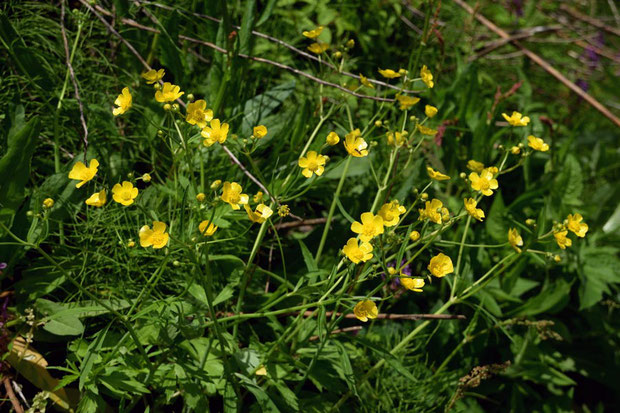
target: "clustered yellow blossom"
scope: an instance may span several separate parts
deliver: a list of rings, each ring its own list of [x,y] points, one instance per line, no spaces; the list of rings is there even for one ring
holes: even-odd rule
[[[249,197],[247,194],[243,194],[241,185],[235,182],[230,182],[226,181],[223,185],[223,192],[221,198],[226,203],[230,204],[233,210],[239,210],[241,205],[245,205],[249,202]]]
[[[386,133],[387,141],[389,145],[398,147],[403,146],[406,142],[406,135],[403,133],[397,131],[395,132],[388,132]]]
[[[151,246],[155,249],[159,249],[165,247],[169,240],[169,234],[165,232],[166,228],[166,223],[158,221],[153,221],[153,230],[148,225],[144,225],[139,231],[139,237],[141,246],[146,248]]]
[[[425,201],[425,209],[418,209],[420,215],[419,219],[422,220],[427,219],[437,224],[441,224],[449,220],[449,213],[448,209],[443,206],[443,202],[438,199],[433,199],[430,201]]]
[[[207,123],[213,119],[213,111],[210,109],[206,109],[207,104],[206,101],[201,99],[194,102],[188,104],[186,110],[186,120],[189,124],[193,125],[197,125],[201,129],[206,127]]]
[[[172,84],[168,82],[165,82],[160,90],[155,91],[155,98],[157,102],[163,103],[168,102],[172,102],[181,97],[185,93],[180,90],[180,86]]]
[[[528,146],[534,150],[544,152],[549,150],[549,145],[544,142],[543,139],[535,137],[536,136],[530,135],[527,137],[528,141]]]
[[[429,88],[433,88],[434,86],[433,76],[430,70],[428,69],[426,65],[423,65],[420,71],[420,76],[422,80],[426,85]]]
[[[113,199],[116,202],[126,206],[133,204],[134,200],[138,195],[138,188],[135,188],[131,182],[127,181],[123,181],[122,184],[115,184],[112,189]]]
[[[153,84],[160,81],[163,77],[164,77],[165,73],[164,69],[162,69],[156,70],[152,69],[148,71],[141,74],[141,77],[145,79],[147,84]]]
[[[368,155],[368,145],[366,141],[361,137],[361,133],[359,129],[355,129],[349,133],[345,137],[344,146],[347,151],[351,156],[358,157],[364,157]]]
[[[204,137],[203,144],[208,147],[211,146],[217,142],[221,144],[225,142],[227,138],[229,130],[229,123],[221,123],[219,119],[214,119],[210,121],[210,126],[204,128],[201,132],[202,137]]]
[[[440,172],[436,171],[432,168],[427,166],[427,172],[430,178],[439,181],[445,180],[449,180],[451,178],[450,177]]]
[[[387,227],[391,227],[397,225],[399,221],[401,215],[405,213],[406,209],[404,206],[400,205],[398,201],[396,200],[390,202],[383,205],[380,209],[377,215],[382,218],[383,225]]]
[[[365,300],[357,303],[354,308],[354,314],[360,321],[365,322],[369,319],[375,319],[378,315],[378,310],[376,305],[373,301],[369,300]]]
[[[453,264],[450,257],[442,253],[441,253],[433,257],[432,257],[427,267],[433,276],[440,278],[444,276],[453,272],[454,270]]]
[[[587,224],[583,221],[582,215],[577,213],[573,215],[569,214],[567,217],[567,229],[574,233],[579,237],[584,238],[589,228]]]
[[[132,104],[132,96],[130,92],[128,87],[122,88],[122,93],[118,96],[114,103],[117,107],[113,109],[113,116],[117,116],[124,113],[131,108]]]
[[[486,196],[491,196],[494,190],[498,188],[498,181],[494,178],[494,174],[497,173],[497,168],[493,167],[489,167],[491,168],[486,168],[481,171],[480,174],[473,172],[469,174],[469,180],[471,181],[471,185],[472,189],[480,192]]]
[[[464,205],[466,210],[469,215],[478,220],[481,221],[484,219],[485,215],[484,211],[482,209],[476,208],[477,206],[477,201],[473,198],[467,198],[465,199],[464,200]]]
[[[79,180],[80,182],[76,184],[76,188],[80,188],[82,186],[87,182],[93,179],[96,174],[97,174],[99,163],[95,158],[90,161],[88,168],[84,163],[77,161],[68,175],[69,179]]]
[[[273,210],[266,205],[262,204],[257,205],[255,212],[246,204],[244,207],[250,220],[256,223],[264,223],[268,218],[272,216]]]
[[[324,166],[326,163],[326,157],[317,153],[316,151],[308,151],[305,157],[301,157],[298,161],[299,167],[303,168],[302,173],[303,177],[310,178],[314,173],[318,176],[322,175],[324,171]]]
[[[355,238],[350,238],[345,245],[342,250],[346,257],[354,263],[357,264],[360,262],[365,262],[371,259],[373,256],[372,252],[373,248],[371,244],[367,242],[362,242],[358,244],[358,240]]]
[[[502,113],[502,115],[507,122],[512,126],[525,126],[530,122],[530,118],[526,116],[524,116],[520,113],[515,111],[513,111],[510,117],[506,113]]]

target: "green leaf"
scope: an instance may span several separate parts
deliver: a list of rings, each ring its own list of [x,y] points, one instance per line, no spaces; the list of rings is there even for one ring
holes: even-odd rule
[[[566,158],[560,173],[556,178],[553,187],[554,196],[560,199],[563,206],[577,206],[582,204],[582,200],[580,198],[583,191],[583,173],[579,162],[575,156],[569,153]]]
[[[559,279],[549,282],[537,296],[529,299],[526,303],[512,311],[509,315],[514,316],[529,316],[547,312],[553,313],[564,307],[568,303],[570,296],[570,290],[572,282],[568,283],[562,279]]]
[[[239,48],[239,53],[247,55],[251,54],[252,43],[253,37],[252,32],[254,24],[255,16],[256,0],[248,0],[244,6],[245,10],[243,15],[241,27],[239,34],[240,47]]]
[[[243,118],[241,130],[241,134],[247,136],[251,135],[253,127],[261,123],[259,122],[270,114],[288,98],[292,94],[295,89],[296,82],[292,81],[277,86],[266,92],[258,95],[247,101],[244,106],[243,113]]]
[[[600,301],[604,294],[611,294],[610,285],[620,283],[620,259],[617,258],[618,249],[611,247],[588,247],[583,249],[581,256],[583,264],[583,275],[579,289],[580,306],[580,310],[588,308],[594,305]]]
[[[260,405],[263,412],[279,412],[279,410],[272,400],[270,398],[266,392],[253,381],[243,375],[239,373],[234,374],[241,380],[241,384],[249,391],[254,395]]]
[[[505,210],[505,205],[501,193],[498,192],[495,196],[487,218],[485,224],[486,229],[490,237],[498,243],[502,243],[507,241],[508,227],[505,222],[504,218]]]
[[[43,328],[44,330],[52,334],[60,336],[75,335],[81,335],[84,331],[84,327],[79,318],[66,312],[66,308],[62,305],[45,299],[40,298],[34,303],[37,310],[49,317]],[[66,314],[59,314],[63,312]]]
[[[230,285],[226,285],[214,299],[213,302],[213,306],[217,305],[226,301],[231,298],[234,294],[234,288],[229,284]]]
[[[308,272],[311,273],[318,271],[318,266],[314,258],[302,240],[298,240],[302,253],[304,261],[306,265]]]

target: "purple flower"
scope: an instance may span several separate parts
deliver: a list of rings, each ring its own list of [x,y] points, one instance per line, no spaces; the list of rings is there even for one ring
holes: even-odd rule
[[[6,262],[0,262],[0,270],[4,270],[8,266]]]

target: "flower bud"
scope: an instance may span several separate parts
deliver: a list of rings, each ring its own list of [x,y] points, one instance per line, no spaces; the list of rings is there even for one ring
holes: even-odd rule
[[[173,108],[172,107],[170,104],[166,103],[167,104],[164,104],[163,108],[165,111],[169,111]]]
[[[460,178],[462,179],[466,179],[467,177],[466,173],[462,172],[459,175]]]
[[[420,239],[420,233],[417,231],[412,231],[409,237],[412,242],[414,242]]]
[[[519,154],[521,150],[518,146],[513,146],[512,148],[511,146],[510,152],[515,155]]]
[[[157,82],[156,81],[153,85],[154,89],[156,90],[160,90],[161,88],[161,84]]]
[[[178,267],[182,264],[177,260],[174,260],[173,262],[173,266]]]
[[[164,131],[162,130],[158,130],[157,132],[157,136],[159,137],[163,137],[164,135]]]
[[[528,218],[525,222],[527,226],[532,226],[532,227],[536,225],[536,221],[534,219]]]
[[[402,69],[399,69],[398,73],[402,76],[407,75],[408,71],[406,69],[400,68]]]
[[[374,123],[375,127],[381,127],[383,123],[381,120],[376,120]]]
[[[346,43],[346,47],[350,48],[349,49],[354,47],[355,46],[355,42],[354,39],[349,39]]]
[[[198,202],[202,202],[206,199],[206,195],[203,193],[201,192],[196,195],[196,199]]]
[[[150,174],[146,173],[142,175],[142,180],[147,183],[151,181],[151,179],[152,179]]]
[[[340,59],[342,57],[342,53],[339,51],[337,51],[333,53],[333,57],[336,59]]]
[[[135,242],[134,241],[130,239],[127,243],[126,246],[129,248],[133,248],[135,246]]]
[[[173,113],[174,112],[178,112],[179,110],[179,105],[178,103],[174,103],[172,106]]]
[[[215,190],[219,188],[222,182],[222,181],[218,179],[219,180],[215,180],[211,183],[210,188],[213,190]]]
[[[555,255],[553,258],[556,263],[562,262],[561,261],[561,257],[559,255]]]
[[[43,202],[43,207],[48,209],[52,208],[54,204],[54,200],[51,198],[46,198]]]
[[[189,102],[193,102],[195,98],[193,94],[192,95],[191,93],[187,95],[187,98]]]
[[[420,195],[420,199],[424,201],[426,201],[428,199],[428,195],[427,193],[423,193]]]

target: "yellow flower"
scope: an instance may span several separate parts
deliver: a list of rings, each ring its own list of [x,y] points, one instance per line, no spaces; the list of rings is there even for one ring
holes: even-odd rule
[[[508,240],[511,246],[519,253],[521,252],[521,249],[517,247],[523,246],[523,240],[521,236],[518,232],[516,228],[510,228],[508,234]]]
[[[364,76],[360,73],[359,75],[360,77],[360,81],[362,84],[363,85],[369,88],[370,88],[374,89],[374,85]]]
[[[201,131],[201,135],[204,137],[203,144],[208,147],[213,145],[214,143],[218,142],[222,144],[226,141],[229,129],[229,124],[225,123],[220,123],[220,119],[213,119],[210,123],[210,127],[206,127]]]
[[[424,287],[425,283],[424,279],[420,278],[412,278],[408,276],[401,276],[400,279],[401,284],[407,289],[408,289],[415,292],[423,292],[422,288]]]
[[[451,260],[447,255],[441,253],[431,259],[427,268],[431,273],[431,274],[439,278],[443,277],[448,274],[452,273],[454,271],[453,264]]]
[[[515,155],[516,155],[520,154],[521,150],[522,149],[518,146],[513,146],[510,148],[510,152]]]
[[[409,237],[412,242],[414,242],[420,239],[421,234],[417,231],[412,231]]]
[[[451,178],[450,177],[444,174],[434,170],[430,167],[427,166],[427,172],[430,178],[439,181],[445,180],[449,180]]]
[[[196,199],[198,202],[202,202],[206,199],[206,195],[203,193],[201,192],[196,195]]]
[[[234,182],[231,183],[227,181],[223,185],[223,192],[221,198],[223,201],[229,203],[234,210],[239,210],[240,208],[239,204],[243,205],[247,204],[249,200],[249,196],[242,193],[242,187],[238,183]]]
[[[253,201],[254,203],[258,203],[262,201],[263,196],[263,192],[261,191],[257,191],[257,192],[253,197]]]
[[[127,181],[123,181],[122,184],[123,185],[116,183],[112,189],[113,200],[126,206],[133,204],[134,200],[138,195],[138,189],[134,187],[132,183]]]
[[[145,172],[142,176],[142,180],[145,182],[150,182],[152,178],[150,174],[146,173]]]
[[[396,78],[400,77],[401,75],[400,73],[395,71],[391,69],[387,69],[381,70],[383,69],[378,69],[379,73],[384,77],[389,79]]]
[[[329,47],[328,43],[316,42],[307,47],[308,50],[313,53],[317,54],[321,54],[326,51]]]
[[[133,248],[135,246],[135,242],[133,240],[129,240],[131,241],[128,241],[126,245],[127,245],[128,248]]]
[[[168,82],[165,82],[160,90],[157,90],[155,94],[155,99],[159,102],[163,103],[164,102],[172,102],[181,97],[185,93],[180,91],[180,86],[172,84]]]
[[[527,139],[528,139],[528,146],[537,151],[539,151],[544,152],[549,150],[549,145],[544,142],[543,139],[535,137],[536,136],[530,135],[529,135]]]
[[[515,126],[525,126],[530,122],[530,118],[526,116],[522,116],[522,114],[518,112],[514,111],[513,111],[512,115],[510,116],[509,116],[505,113],[501,113],[504,118],[510,125]]]
[[[366,141],[361,137],[361,133],[359,129],[354,130],[345,136],[344,146],[349,154],[355,157],[364,157],[368,155],[368,151],[367,149],[368,145]]]
[[[420,98],[407,96],[405,95],[400,95],[396,97],[396,98],[400,104],[400,110],[407,110],[420,101]]]
[[[52,198],[46,198],[43,202],[42,204],[44,208],[48,209],[52,208],[55,202],[54,201]]]
[[[246,204],[244,207],[247,213],[249,218],[252,222],[259,223],[263,223],[273,214],[273,210],[264,204],[260,204],[256,206],[256,211],[252,211],[252,209]]]
[[[346,257],[356,264],[360,262],[365,262],[371,259],[373,256],[372,252],[373,248],[371,244],[367,242],[361,242],[358,247],[358,240],[355,238],[350,238],[347,243],[342,250]]]
[[[199,225],[199,229],[200,233],[204,236],[211,236],[215,233],[218,228],[218,227],[214,225],[214,224],[207,220],[202,220]]]
[[[387,132],[386,134],[388,145],[400,147],[406,143],[406,137],[403,133],[396,131],[398,132]]]
[[[427,117],[432,118],[437,114],[438,110],[436,107],[430,105],[426,105],[425,108],[425,113]]]
[[[118,96],[114,103],[117,107],[113,109],[113,116],[117,116],[124,113],[131,108],[132,104],[132,96],[130,92],[128,87],[122,88],[122,93],[118,95]]]
[[[102,207],[107,201],[107,194],[105,189],[103,189],[99,192],[97,192],[91,195],[85,202],[87,205],[97,207]]]
[[[395,200],[390,202],[383,205],[380,209],[377,215],[383,219],[383,223],[386,227],[390,227],[398,224],[401,215],[405,213],[407,209],[403,206],[399,205],[399,201]]]
[[[479,191],[486,196],[490,196],[493,194],[493,190],[498,188],[498,181],[494,177],[493,171],[496,169],[486,168],[480,174],[473,172],[469,174],[469,179],[471,182],[471,186],[473,190]]]
[[[566,249],[566,247],[570,247],[572,245],[572,241],[571,239],[567,237],[568,231],[566,230],[562,230],[564,231],[559,231],[554,233],[554,236],[556,241],[558,245],[561,249]]]
[[[469,160],[467,164],[467,168],[474,172],[479,173],[484,169],[484,164],[480,162],[473,160]]]
[[[585,222],[581,222],[583,219],[582,215],[578,213],[574,215],[570,214],[567,217],[567,228],[574,233],[579,237],[584,238],[589,228]]]
[[[324,171],[324,167],[326,160],[325,156],[319,154],[315,151],[308,151],[306,157],[299,158],[298,163],[299,167],[304,168],[302,171],[302,175],[307,178],[311,178],[314,172],[318,177],[322,175]]]
[[[186,113],[186,120],[190,125],[197,125],[200,129],[205,128],[206,124],[213,119],[213,111],[210,109],[206,109],[207,104],[205,100],[200,99],[187,105]]]
[[[384,227],[383,218],[379,215],[375,215],[371,212],[366,212],[361,214],[361,223],[355,220],[351,225],[351,230],[355,233],[359,234],[360,241],[366,242],[370,241],[374,237],[383,233],[384,231]]]
[[[141,77],[145,79],[147,84],[154,84],[155,82],[159,82],[164,76],[165,72],[164,69],[162,69],[156,70],[152,69],[148,71],[141,74]]]
[[[329,133],[326,138],[326,143],[331,146],[333,146],[339,143],[340,139],[339,135],[335,132],[333,132],[333,131]]]
[[[278,207],[278,215],[281,217],[285,217],[289,215],[290,213],[290,209],[288,205],[284,204],[283,204]]]
[[[480,221],[482,221],[485,216],[485,214],[483,210],[478,208],[476,208],[477,204],[476,200],[473,198],[467,198],[465,199],[464,200],[464,204],[465,208],[469,215],[470,215],[474,218]]]
[[[82,186],[87,182],[93,179],[96,174],[97,174],[99,163],[96,159],[92,159],[87,168],[84,163],[80,162],[75,163],[71,171],[69,172],[68,177],[70,179],[78,180],[82,182],[76,183],[76,188],[80,188]]]
[[[266,136],[268,132],[267,128],[263,125],[258,125],[253,128],[253,135],[256,139],[260,139]]]
[[[430,201],[426,201],[424,210],[419,208],[420,220],[427,219],[434,223],[441,224],[442,222],[442,215],[445,215],[447,213],[447,209],[443,207],[443,203],[438,199],[433,199]]]
[[[151,246],[155,249],[160,249],[167,245],[169,238],[169,234],[165,232],[166,228],[166,223],[158,221],[153,221],[153,228],[152,231],[149,225],[145,225],[139,230],[140,245],[145,248]]]
[[[365,323],[369,319],[375,319],[378,315],[378,310],[376,305],[373,301],[369,300],[365,300],[357,303],[354,308],[354,313],[357,319]]]
[[[427,86],[428,88],[432,88],[434,87],[433,76],[431,72],[427,67],[428,66],[424,65],[423,66],[420,71],[420,75],[422,80]]]
[[[260,376],[266,376],[267,374],[267,370],[265,366],[261,366],[257,371],[256,369],[255,375]]]
[[[306,38],[314,39],[318,37],[321,33],[323,29],[323,26],[319,26],[314,29],[309,31],[304,31],[302,32],[303,36],[308,37]]]
[[[419,130],[421,134],[431,136],[433,136],[437,134],[437,130],[418,124],[418,130]]]
[[[218,180],[215,180],[211,183],[210,188],[214,190],[218,189],[222,182],[220,179],[216,179]]]

